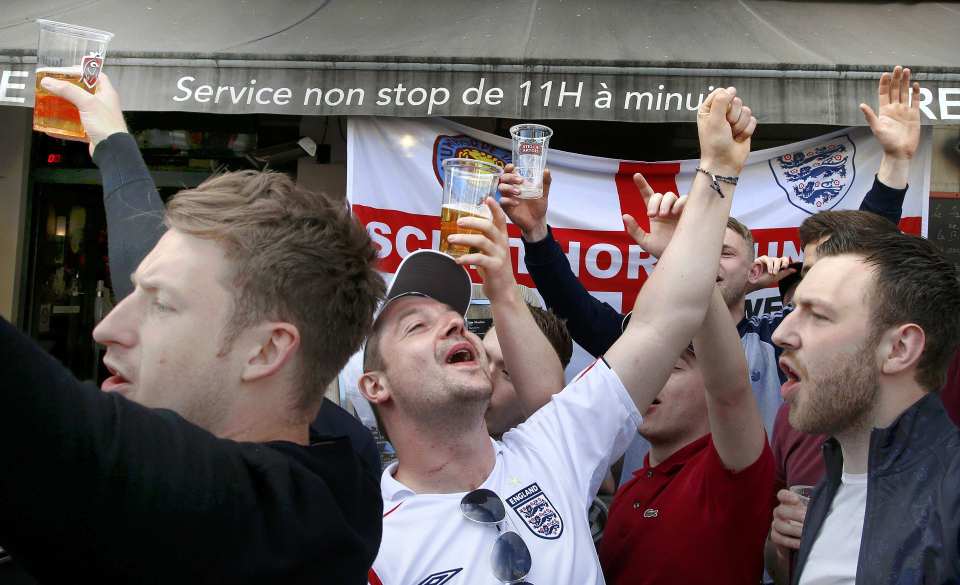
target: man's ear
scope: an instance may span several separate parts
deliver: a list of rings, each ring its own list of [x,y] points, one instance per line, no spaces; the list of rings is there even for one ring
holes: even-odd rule
[[[919,325],[908,323],[891,329],[883,335],[880,344],[881,373],[888,375],[896,375],[908,370],[916,368],[925,347],[925,333]]]
[[[253,346],[250,351],[242,373],[242,380],[247,383],[274,375],[288,362],[293,359],[300,345],[300,337],[298,329],[292,324],[284,322],[267,322],[257,327],[253,339]]]
[[[750,284],[754,284],[758,283],[763,276],[766,270],[766,266],[762,263],[758,262],[754,262],[751,266],[748,272],[747,279]]]
[[[368,401],[377,405],[384,403],[390,398],[390,391],[388,382],[382,371],[372,371],[363,373],[358,381],[358,388],[361,395]]]

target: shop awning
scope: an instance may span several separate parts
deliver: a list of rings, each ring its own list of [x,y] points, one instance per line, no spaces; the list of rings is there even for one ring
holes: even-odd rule
[[[924,89],[921,103],[926,123],[960,124],[960,5],[941,3],[808,2],[761,0],[722,1],[548,0],[490,0],[486,2],[452,2],[448,0],[162,0],[5,0],[0,25],[0,105],[32,106],[37,29],[34,18],[47,18],[114,31],[105,68],[121,91],[128,110],[316,115],[481,116],[532,119],[562,118],[654,122],[693,121],[698,100],[714,86],[735,84],[765,123],[864,124],[857,104],[874,100],[878,72],[896,63],[912,66]]]

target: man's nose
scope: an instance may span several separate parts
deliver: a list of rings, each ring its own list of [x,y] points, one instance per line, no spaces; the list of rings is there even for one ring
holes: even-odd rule
[[[800,345],[800,340],[795,325],[797,313],[794,311],[785,318],[775,330],[771,338],[775,345],[785,349],[797,349]]]
[[[136,299],[134,299],[135,292],[123,299],[95,328],[93,332],[93,337],[96,342],[103,345],[114,345],[131,346],[135,344],[137,337],[135,324],[136,316]]]

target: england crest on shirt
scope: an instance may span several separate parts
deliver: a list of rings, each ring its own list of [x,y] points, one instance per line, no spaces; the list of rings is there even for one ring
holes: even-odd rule
[[[788,153],[770,160],[769,165],[777,183],[785,193],[791,204],[811,215],[818,212],[832,209],[843,199],[854,182],[856,146],[847,134],[833,138],[829,141],[798,152]]]
[[[546,539],[557,539],[563,532],[563,521],[557,510],[537,483],[533,483],[508,497],[506,501],[516,512],[535,536]]]

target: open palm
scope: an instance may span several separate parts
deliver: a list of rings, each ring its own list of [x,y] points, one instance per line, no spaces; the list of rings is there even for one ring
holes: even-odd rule
[[[897,66],[892,73],[884,73],[881,77],[878,88],[879,107],[876,113],[867,104],[861,104],[861,108],[873,133],[881,144],[886,154],[899,158],[912,158],[918,148],[921,128],[919,108],[920,99],[919,84],[910,84],[910,70]]]

